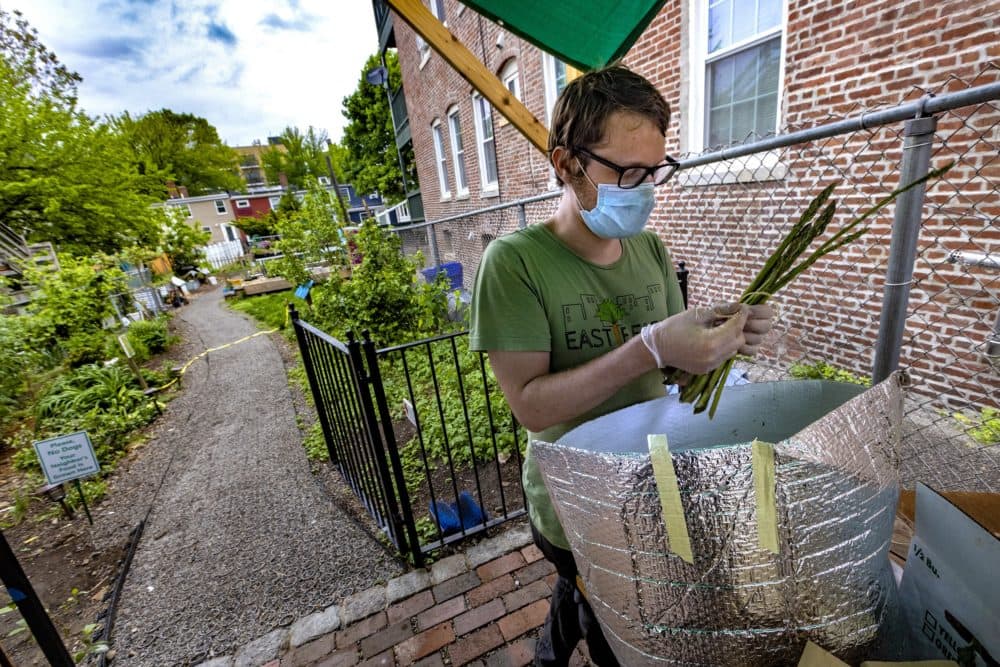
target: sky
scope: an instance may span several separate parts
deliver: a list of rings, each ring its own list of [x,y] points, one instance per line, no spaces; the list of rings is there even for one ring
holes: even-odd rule
[[[118,114],[127,109],[133,116],[163,108],[202,116],[217,128],[223,141],[234,147],[279,134],[287,126],[324,128],[336,142],[343,132],[342,99],[356,90],[366,59],[379,48],[371,0],[96,0],[4,0],[4,9],[18,9],[38,32],[42,42],[69,68],[84,77],[79,89],[80,107],[90,115]]]

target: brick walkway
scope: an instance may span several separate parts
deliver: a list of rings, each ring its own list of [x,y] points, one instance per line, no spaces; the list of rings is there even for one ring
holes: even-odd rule
[[[554,569],[533,544],[526,524],[467,548],[466,552],[444,558],[428,568],[416,570],[345,599],[341,603],[296,621],[288,628],[280,628],[239,649],[236,654],[202,663],[201,667],[333,667],[413,665],[423,667],[446,665],[519,666],[531,664],[537,630],[544,622],[555,577]],[[589,665],[584,653],[578,651],[571,665]]]

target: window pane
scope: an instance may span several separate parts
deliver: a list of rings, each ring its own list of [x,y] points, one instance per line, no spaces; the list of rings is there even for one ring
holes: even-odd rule
[[[497,181],[497,173],[495,147],[495,143],[492,138],[485,142],[483,148],[485,164],[486,178],[486,183],[495,184]]]
[[[764,97],[758,98],[757,102],[756,123],[756,132],[761,137],[773,134],[777,131],[777,92]]]
[[[733,0],[734,4],[732,23],[732,36],[730,44],[735,44],[750,37],[756,33],[756,4],[755,0]]]
[[[708,146],[712,148],[730,144],[730,107],[727,106],[710,112],[709,117]]]
[[[762,95],[777,92],[780,63],[780,36],[761,45],[758,49],[758,87],[757,94]]]
[[[557,96],[564,89],[567,83],[566,72],[566,65],[560,59],[553,59],[554,65],[555,75],[554,77]]]
[[[734,143],[745,143],[749,138],[751,141],[755,138],[750,136],[755,127],[754,119],[755,111],[755,100],[744,101],[733,105],[731,119],[732,127],[731,136]]]
[[[731,29],[732,0],[721,0],[718,2],[710,4],[709,11],[709,29],[708,54],[732,44]]]
[[[727,105],[732,103],[733,86],[733,59],[727,58],[708,66],[708,76],[710,80],[710,108],[714,108],[722,105]]]
[[[760,32],[779,25],[781,18],[781,4],[780,0],[758,0],[757,32]]]
[[[734,62],[734,88],[733,101],[738,102],[753,99],[757,94],[757,71],[758,49],[756,47],[739,52],[732,57]]]

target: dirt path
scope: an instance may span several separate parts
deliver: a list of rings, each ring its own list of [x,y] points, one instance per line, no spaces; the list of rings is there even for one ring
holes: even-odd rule
[[[291,395],[277,341],[263,335],[209,354],[193,364],[184,377],[184,391],[169,406],[145,452],[116,479],[111,501],[101,509],[99,522],[109,539],[117,539],[153,507],[121,597],[113,638],[117,665],[152,665],[195,664],[252,639],[399,573],[401,568],[331,500],[311,471],[302,447]],[[223,306],[219,289],[202,295],[174,314],[192,353],[240,339],[257,331],[251,320]]]

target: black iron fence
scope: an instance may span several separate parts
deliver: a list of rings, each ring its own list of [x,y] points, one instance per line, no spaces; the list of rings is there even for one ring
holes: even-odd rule
[[[484,355],[469,351],[465,331],[379,350],[365,332],[361,340],[350,334],[344,343],[300,319],[293,308],[291,316],[332,465],[340,471],[369,514],[403,555],[408,555],[418,567],[429,552],[525,514],[525,505],[520,483],[521,457],[526,439],[503,400]]]
[[[504,399],[485,354],[468,349],[468,331],[456,332],[378,350],[366,331],[360,340],[349,332],[346,343],[301,320],[293,307],[290,313],[331,463],[336,466],[375,522],[399,550],[420,566],[426,554],[525,514],[525,499],[521,484],[522,458],[528,434],[519,427]],[[688,273],[681,262],[678,273],[686,303]]]

